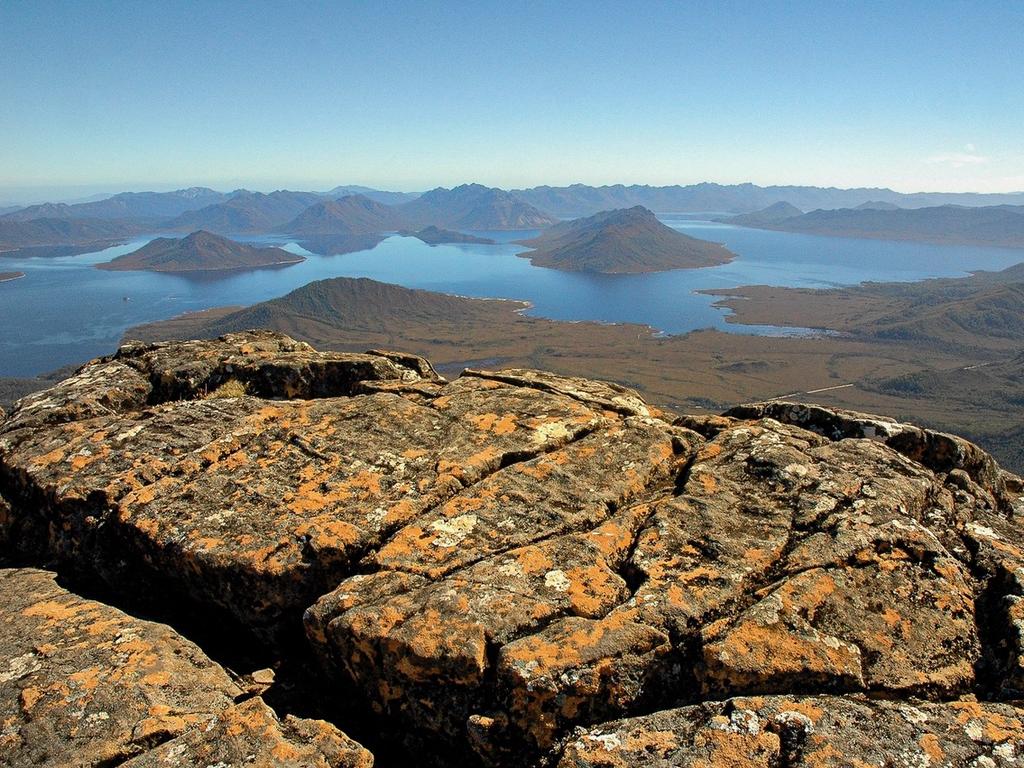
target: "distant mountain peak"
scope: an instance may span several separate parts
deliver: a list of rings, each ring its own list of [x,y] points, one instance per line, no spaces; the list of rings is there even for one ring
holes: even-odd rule
[[[299,235],[356,235],[377,233],[396,230],[402,228],[403,220],[394,208],[373,200],[361,194],[352,194],[333,200],[323,200],[311,205],[282,227],[283,231]]]
[[[396,208],[411,227],[418,228],[434,225],[443,228],[459,230],[504,230],[541,229],[555,223],[556,219],[505,190],[487,187],[477,183],[468,183],[449,189],[439,187],[425,193],[419,198]]]

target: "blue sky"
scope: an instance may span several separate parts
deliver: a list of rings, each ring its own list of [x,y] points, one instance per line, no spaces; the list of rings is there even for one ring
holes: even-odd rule
[[[504,187],[573,183],[691,183],[700,181],[888,186],[901,190],[1024,190],[1024,2],[714,2],[393,3],[133,2],[2,0],[0,4],[0,198],[181,186],[327,188],[345,182],[409,191],[472,180]]]

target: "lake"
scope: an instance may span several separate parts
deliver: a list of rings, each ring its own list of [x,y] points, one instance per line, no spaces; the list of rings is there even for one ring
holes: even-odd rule
[[[0,285],[0,376],[31,376],[113,351],[128,327],[210,307],[250,304],[280,296],[311,281],[338,276],[360,277],[467,296],[524,299],[533,303],[531,314],[558,320],[644,323],[670,335],[710,327],[736,332],[791,335],[801,330],[727,325],[724,311],[711,306],[716,298],[695,293],[699,289],[755,284],[826,287],[855,284],[866,280],[913,281],[931,277],[960,276],[971,270],[998,270],[1024,261],[1022,250],[847,239],[747,229],[679,216],[661,216],[664,222],[692,236],[723,243],[739,257],[729,264],[711,268],[636,275],[601,275],[563,272],[535,267],[515,254],[525,249],[509,241],[533,236],[536,232],[474,232],[500,241],[500,245],[427,245],[414,238],[392,236],[370,250],[335,256],[318,256],[283,238],[238,238],[277,245],[308,257],[304,264],[201,278],[143,272],[113,272],[94,269],[94,265],[136,249],[152,238],[144,237],[99,252],[53,258],[0,258],[0,271],[25,271],[26,277]]]

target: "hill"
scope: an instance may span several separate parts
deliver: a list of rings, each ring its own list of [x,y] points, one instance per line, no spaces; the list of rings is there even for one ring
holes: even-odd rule
[[[900,206],[894,204],[890,202],[880,201],[868,201],[860,205],[854,207],[855,210],[900,210]]]
[[[194,231],[200,229],[221,234],[235,234],[273,231],[288,223],[306,209],[321,202],[322,198],[314,193],[279,190],[268,194],[241,190],[233,193],[229,199],[223,202],[185,213],[169,222],[168,227],[175,230]]]
[[[567,271],[584,271],[606,273],[637,273],[706,267],[730,262],[735,256],[721,245],[687,236],[661,223],[650,210],[638,206],[633,208],[602,212],[593,216],[554,225],[536,238],[519,242],[534,249],[520,255],[530,259],[533,264]]]
[[[744,226],[757,227],[768,224],[775,224],[802,215],[803,211],[785,201],[781,201],[759,211],[721,219],[721,221],[738,226]]]
[[[916,208],[948,204],[969,206],[1024,205],[1024,192],[1008,194],[936,193],[905,194],[882,188],[865,188],[843,189],[806,186],[774,186],[762,187],[751,183],[727,185],[706,182],[687,186],[612,185],[596,187],[579,184],[563,187],[542,186],[511,191],[515,196],[541,209],[563,218],[585,216],[604,210],[642,205],[658,213],[698,212],[743,213],[756,211],[784,200],[803,210],[849,208],[871,201],[883,201],[896,204],[904,208]]]
[[[866,283],[856,286],[831,289],[787,288],[760,286],[706,290],[705,293],[727,297],[718,303],[734,311],[731,322],[826,329],[854,337],[911,343],[919,349],[926,345],[951,350],[980,350],[1004,352],[1018,349],[1024,341],[1024,263],[999,272],[980,272],[966,278],[942,278],[909,283]]]
[[[136,251],[116,258],[110,262],[96,266],[100,269],[118,271],[142,270],[169,273],[206,272],[251,269],[298,263],[304,261],[304,257],[277,248],[267,247],[254,247],[227,239],[205,231],[197,231],[183,238],[157,238]]]
[[[982,402],[986,408],[1002,412],[1001,428],[987,428],[977,421],[962,425],[962,432],[973,440],[981,439],[997,453],[1006,466],[1024,467],[1024,426],[1019,417],[1024,404],[1024,354],[1019,354],[1011,359],[945,369],[930,368],[901,375],[868,379],[862,385],[864,389],[895,398],[913,401],[924,400],[943,404],[949,410],[977,411]]]
[[[227,312],[187,315],[190,335],[203,338],[214,338],[223,334],[253,328],[269,328],[294,333],[305,339],[317,339],[326,344],[337,343],[339,333],[381,333],[394,326],[434,325],[439,322],[465,326],[492,319],[497,311],[505,312],[509,306],[522,307],[524,303],[465,298],[378,282],[367,278],[345,278],[341,277],[312,282],[279,298]],[[128,332],[132,337],[150,339],[174,337],[176,320],[133,328]]]
[[[478,184],[465,184],[452,189],[438,188],[425,193],[413,201],[400,205],[396,209],[410,227],[417,229],[431,225],[456,230],[506,230],[541,229],[557,222],[555,218],[505,191],[497,188],[488,188]]]
[[[132,235],[145,231],[146,225],[139,222],[95,219],[40,218],[24,221],[0,217],[0,251],[28,247],[50,245],[95,245],[97,249],[121,242]]]
[[[102,200],[68,205],[64,203],[35,205],[20,209],[8,215],[10,219],[24,221],[41,218],[152,219],[176,217],[186,212],[222,202],[229,196],[204,187],[194,187],[165,193],[149,192],[127,192],[118,194]]]
[[[327,192],[322,193],[324,197],[335,199],[352,195],[361,195],[377,202],[387,205],[398,205],[419,198],[419,193],[385,191],[358,185],[343,185],[338,186]]]
[[[284,232],[296,235],[364,235],[396,230],[403,225],[402,217],[392,207],[382,204],[362,195],[349,195],[339,199],[319,202],[306,209],[292,220],[280,228]]]
[[[970,207],[948,205],[944,206],[906,210],[869,208],[828,210],[816,210],[802,215],[773,221],[739,216],[726,219],[730,223],[768,229],[832,236],[896,240],[907,240],[944,244],[991,246],[1024,248],[1024,206],[1004,206]]]
[[[434,226],[430,226],[409,234],[430,245],[463,243],[468,244],[495,244],[494,239],[483,238],[468,234],[439,228]]]

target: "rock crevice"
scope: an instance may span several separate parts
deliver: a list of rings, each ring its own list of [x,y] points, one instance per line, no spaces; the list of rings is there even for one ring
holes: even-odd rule
[[[422,359],[397,353],[325,354],[276,334],[252,332],[211,341],[127,346],[46,392],[24,399],[0,424],[0,542],[10,559],[47,564],[94,585],[123,607],[186,606],[205,621],[236,627],[267,656],[306,670],[297,680],[332,679],[316,696],[362,697],[370,720],[427,762],[467,761],[496,765],[840,765],[844,754],[870,764],[1007,765],[1024,753],[1014,699],[1024,688],[1024,558],[1021,548],[1021,482],[966,440],[878,417],[778,401],[737,407],[722,416],[669,419],[622,386],[533,371],[471,371],[447,383]],[[337,730],[273,713],[259,693],[238,691],[219,709],[206,711],[204,739],[183,728],[159,743],[126,741],[106,759],[144,765],[230,761],[269,742],[248,740],[233,718],[240,717],[300,764],[362,765],[369,756]],[[3,727],[26,744],[38,737],[12,714]],[[14,647],[0,666],[30,662]],[[865,723],[873,717],[885,725],[872,741]]]

